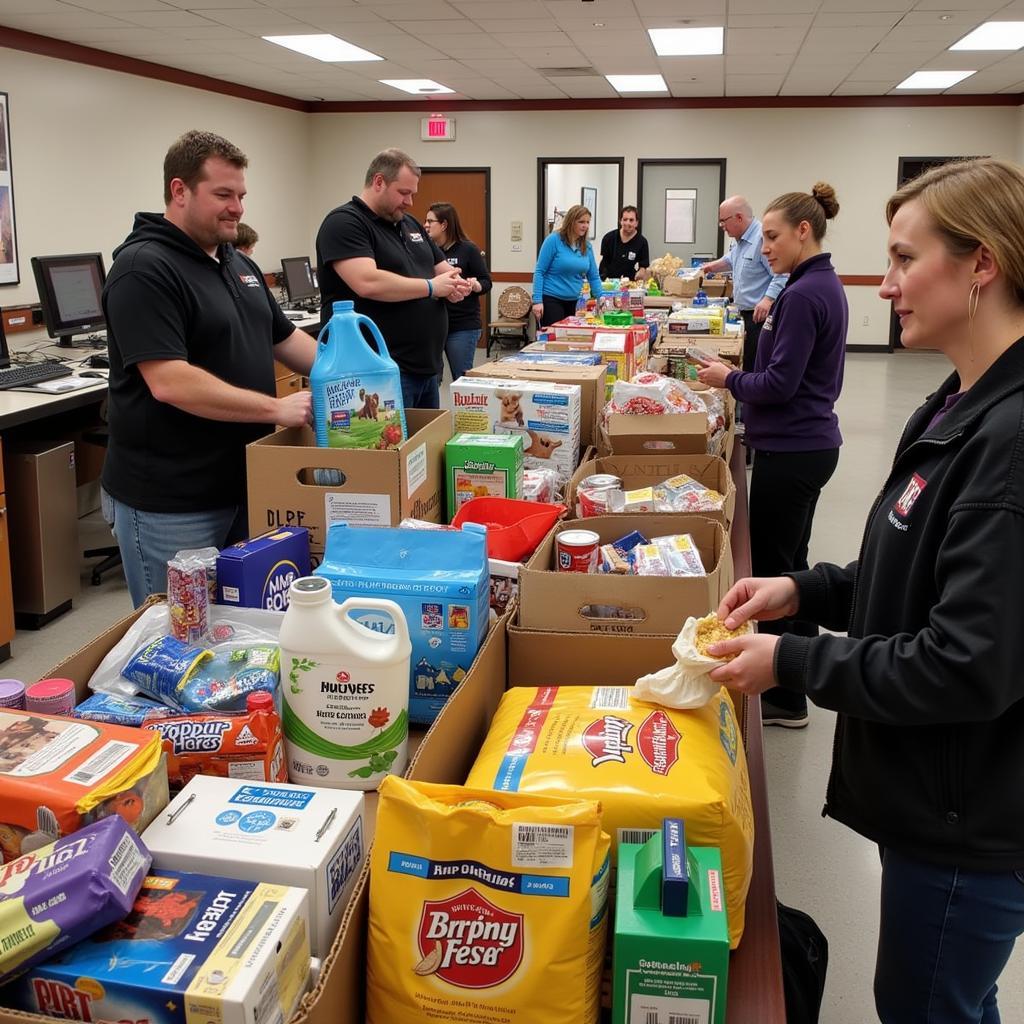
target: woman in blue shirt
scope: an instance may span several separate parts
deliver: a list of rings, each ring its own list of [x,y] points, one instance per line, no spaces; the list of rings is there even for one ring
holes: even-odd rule
[[[574,205],[565,214],[561,228],[547,237],[540,248],[534,274],[532,291],[533,311],[539,326],[545,327],[575,313],[577,301],[581,293],[584,279],[589,280],[592,298],[602,297],[602,286],[593,248],[588,242],[592,213],[583,205]]]

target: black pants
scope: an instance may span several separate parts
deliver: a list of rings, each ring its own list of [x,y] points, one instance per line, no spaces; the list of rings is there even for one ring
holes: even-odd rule
[[[567,317],[575,315],[577,299],[563,299],[544,294],[543,299],[543,313],[540,326],[546,327]]]
[[[749,514],[752,574],[756,577],[774,577],[784,573],[808,568],[807,555],[814,513],[821,491],[837,468],[839,449],[802,452],[755,452],[751,481]],[[797,619],[781,619],[758,624],[758,631],[777,635],[787,632],[803,636],[818,636],[817,624]],[[776,686],[765,694],[774,705],[795,710],[806,706],[804,696]]]
[[[742,371],[749,372],[753,370],[759,336],[761,331],[762,323],[755,323],[753,316],[753,310],[741,310],[740,314],[744,324],[745,333],[742,358]]]

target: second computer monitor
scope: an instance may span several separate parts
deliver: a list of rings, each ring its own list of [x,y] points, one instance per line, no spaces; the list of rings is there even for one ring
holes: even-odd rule
[[[313,273],[309,257],[282,258],[282,267],[284,286],[289,303],[298,303],[307,304],[319,298],[319,292]]]
[[[61,345],[70,346],[72,335],[88,333],[105,328],[105,318],[102,306],[102,295],[105,278],[103,259],[99,252],[69,255],[32,257],[31,261],[46,328],[50,336],[59,339]]]

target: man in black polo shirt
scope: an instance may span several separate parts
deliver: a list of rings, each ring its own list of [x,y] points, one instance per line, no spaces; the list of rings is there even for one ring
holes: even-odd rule
[[[166,590],[166,563],[179,549],[219,547],[246,536],[245,446],[277,425],[301,426],[310,419],[311,397],[307,390],[276,399],[274,359],[303,374],[309,374],[317,342],[289,322],[275,302],[255,262],[233,249],[245,193],[246,156],[227,140],[207,132],[189,131],[172,145],[164,159],[165,212],[137,214],[131,235],[116,251],[103,294],[110,360],[109,393],[109,443],[102,476],[104,512],[117,538],[131,598],[137,607],[148,594]]]
[[[400,368],[404,400],[407,408],[439,408],[439,386],[447,327],[446,301],[460,301],[471,289],[460,270],[449,265],[424,228],[408,213],[418,189],[420,170],[410,156],[395,148],[378,153],[368,168],[361,194],[327,214],[319,230],[316,245],[322,324],[329,322],[333,301],[353,300],[356,310],[374,321],[384,337],[391,355]]]
[[[645,273],[650,264],[649,247],[646,238],[638,232],[638,209],[634,206],[624,206],[620,214],[620,227],[605,234],[602,239],[599,272],[603,278],[622,278],[637,279]]]

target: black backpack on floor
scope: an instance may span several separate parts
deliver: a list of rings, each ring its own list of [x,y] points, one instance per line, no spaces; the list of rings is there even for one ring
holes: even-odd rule
[[[812,917],[799,910],[788,907],[777,901],[777,907],[784,992],[787,1024],[818,1024],[828,964],[828,941]]]

